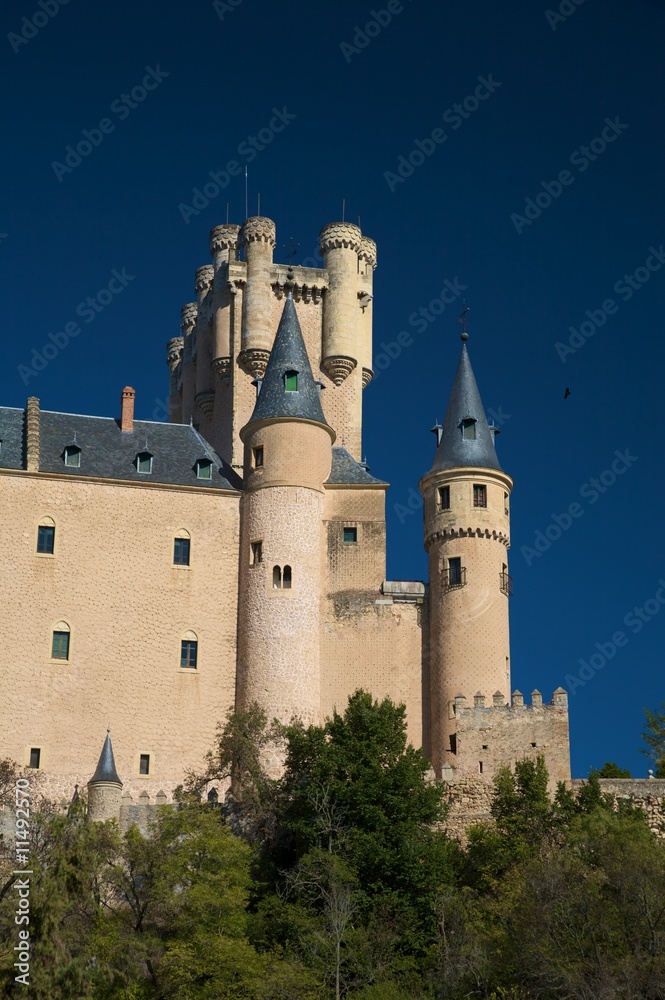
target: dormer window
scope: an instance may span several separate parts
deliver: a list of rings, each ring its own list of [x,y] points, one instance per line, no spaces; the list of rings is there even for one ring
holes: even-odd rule
[[[468,417],[462,420],[462,435],[464,440],[476,440],[476,422],[475,418]]]
[[[285,371],[284,379],[286,392],[293,392],[298,391],[298,372],[294,370]]]
[[[196,475],[198,479],[208,480],[212,480],[212,462],[208,459],[201,459],[196,462]]]
[[[64,464],[68,467],[80,467],[81,461],[81,449],[77,446],[71,445],[64,448]]]
[[[136,455],[135,464],[138,473],[145,474],[152,474],[153,455],[147,451],[144,451]]]

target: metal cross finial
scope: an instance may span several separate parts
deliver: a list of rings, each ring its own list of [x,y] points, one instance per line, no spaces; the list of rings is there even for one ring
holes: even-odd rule
[[[466,304],[465,300],[463,300],[463,309],[459,317],[459,321],[462,326],[462,333],[460,339],[464,342],[468,340],[469,336],[468,331],[467,333],[466,317],[470,309]]]
[[[293,258],[297,253],[301,243],[295,242],[292,237],[290,244],[284,244],[282,247],[288,251],[288,261],[290,268],[293,263]]]

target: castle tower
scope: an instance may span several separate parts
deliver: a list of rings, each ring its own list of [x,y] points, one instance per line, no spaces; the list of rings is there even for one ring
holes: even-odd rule
[[[431,470],[421,480],[420,489],[424,499],[425,547],[429,556],[430,602],[430,647],[431,761],[438,778],[444,766],[456,767],[456,700],[462,695],[470,705],[478,692],[491,697],[500,691],[502,705],[510,696],[510,678],[508,602],[510,591],[507,554],[509,543],[509,498],[513,483],[510,477],[502,470],[495,451],[494,430],[488,426],[466,348],[464,344],[439,443]]]
[[[324,504],[324,483],[330,474],[335,433],[323,417],[319,383],[314,381],[290,288],[253,414],[240,433],[244,446],[244,488],[241,505],[239,620],[237,686],[237,704],[241,708],[257,701],[267,712],[285,722],[298,715],[307,725],[320,721],[320,591],[322,576],[322,523]]]
[[[95,773],[88,783],[88,816],[91,821],[104,821],[112,818],[119,819],[120,815],[122,784],[117,774],[109,729],[107,734]]]
[[[243,370],[256,378],[263,378],[272,344],[272,334],[271,309],[272,301],[271,272],[274,248],[276,244],[276,226],[271,219],[258,216],[246,219],[240,230],[239,240],[245,251],[246,271],[246,284],[244,289],[241,352],[237,361]]]

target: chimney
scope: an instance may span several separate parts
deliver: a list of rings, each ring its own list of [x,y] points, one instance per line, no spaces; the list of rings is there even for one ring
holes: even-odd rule
[[[40,453],[40,400],[34,396],[27,399],[26,414],[26,467],[27,471],[35,472],[39,471]]]
[[[121,399],[120,430],[129,432],[133,431],[134,411],[135,398],[136,394],[132,387],[127,386],[122,390]]]

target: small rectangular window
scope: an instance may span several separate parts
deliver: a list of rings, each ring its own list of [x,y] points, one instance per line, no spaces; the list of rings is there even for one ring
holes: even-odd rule
[[[38,529],[37,552],[45,554],[53,554],[54,550],[54,542],[55,528],[52,526],[44,525],[40,525]]]
[[[461,557],[454,557],[449,559],[449,565],[448,569],[449,577],[449,586],[457,586],[461,585],[462,579]]]
[[[251,543],[250,560],[250,565],[257,565],[262,562],[262,541],[256,541]]]
[[[344,543],[357,543],[357,527],[343,527],[343,539]]]
[[[141,452],[136,457],[136,469],[141,474],[151,474],[152,472],[153,456],[148,452]]]
[[[210,480],[212,479],[212,462],[208,460],[198,460],[196,467],[197,478],[201,479]]]
[[[479,761],[479,773],[482,774],[483,772],[483,762],[481,761]]]
[[[64,455],[64,461],[66,466],[71,467],[80,467],[81,461],[81,449],[76,446],[69,446],[65,448]]]
[[[35,769],[39,769],[40,763],[41,752],[40,748],[30,748],[30,758],[29,767]]]
[[[181,645],[181,657],[180,664],[181,668],[188,668],[195,669],[197,666],[197,652],[198,642],[194,640],[182,640]]]
[[[457,755],[457,738],[456,734],[450,734],[450,752]]]
[[[52,659],[56,659],[69,660],[69,654],[70,632],[54,631],[52,638]]]
[[[440,487],[438,491],[439,507],[441,510],[450,509],[450,486],[443,486],[445,487]]]
[[[174,538],[174,552],[173,561],[175,565],[180,565],[189,566],[190,562],[190,539],[186,538]]]
[[[473,484],[473,506],[485,508],[487,507],[487,490],[485,485]]]
[[[264,451],[263,446],[259,446],[253,449],[253,466],[255,469],[262,468],[264,463]]]
[[[287,371],[285,374],[285,388],[286,392],[292,392],[297,391],[298,387],[298,373],[295,371]]]
[[[144,775],[148,775],[150,772],[150,754],[141,754],[139,761],[139,774]]]
[[[466,440],[476,440],[476,420],[472,418],[467,419],[463,420],[462,424],[463,438]]]

